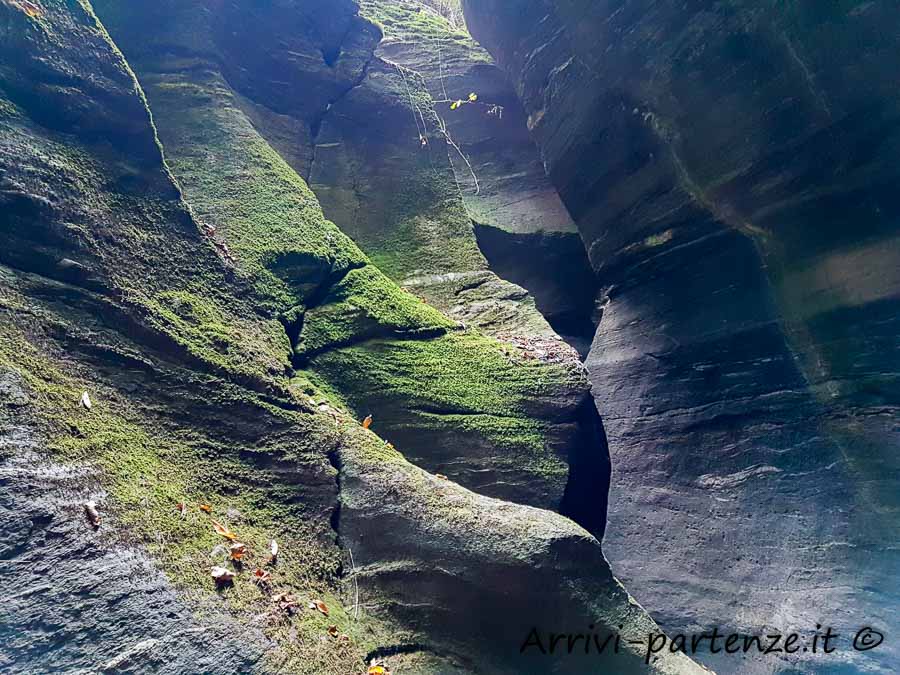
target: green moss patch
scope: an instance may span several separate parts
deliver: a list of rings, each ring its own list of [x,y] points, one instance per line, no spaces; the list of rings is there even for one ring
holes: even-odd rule
[[[317,201],[305,183],[263,139],[235,103],[233,94],[218,74],[200,71],[189,78],[177,74],[143,77],[172,169],[201,223],[217,228],[212,238],[238,261],[240,269],[252,279],[260,295],[281,312],[302,302],[327,275],[367,262],[365,256],[331,223],[325,220]]]
[[[508,345],[475,333],[465,332],[422,341],[375,340],[315,357],[310,365],[331,388],[339,391],[360,417],[370,412],[451,432],[460,431],[480,436],[501,449],[537,456],[545,455],[544,425],[533,417],[534,399],[551,396],[559,388],[569,385],[574,375],[565,367],[517,359]]]
[[[446,331],[455,326],[453,322],[421,300],[391,283],[380,271],[371,266],[349,271],[342,281],[333,287],[323,304],[307,312],[296,353],[303,356],[374,337],[391,334],[412,337]]]
[[[268,339],[255,339],[247,334],[248,326],[224,315],[218,306],[207,299],[189,291],[164,291],[145,303],[150,310],[149,322],[160,331],[169,335],[193,357],[228,372],[251,377],[264,377],[283,373],[288,364],[290,353],[290,343],[281,325],[274,320],[253,328],[262,329],[258,337]],[[263,363],[268,366],[264,373],[259,368]]]
[[[471,37],[465,29],[454,27],[443,17],[423,3],[412,0],[360,0],[360,12],[363,16],[381,27],[386,40],[422,43],[425,49],[434,51],[438,47],[451,51],[465,50],[467,58],[473,61],[491,62],[490,56]]]

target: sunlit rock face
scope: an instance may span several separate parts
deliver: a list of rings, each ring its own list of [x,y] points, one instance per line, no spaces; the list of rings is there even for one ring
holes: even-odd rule
[[[550,176],[578,226],[605,294],[603,316],[587,362],[609,437],[613,469],[606,551],[639,600],[671,629],[691,629],[719,621],[742,629],[814,627],[819,620],[849,631],[868,621],[896,631],[898,470],[900,243],[896,192],[900,113],[894,73],[900,54],[900,39],[885,28],[900,19],[896,4],[884,2],[799,3],[767,6],[749,2],[694,3],[472,0],[463,3],[471,32],[507,70],[524,104]],[[888,647],[846,658],[896,666],[898,654]]]

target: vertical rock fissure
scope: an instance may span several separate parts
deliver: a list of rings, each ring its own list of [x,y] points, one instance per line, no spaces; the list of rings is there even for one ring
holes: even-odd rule
[[[310,139],[311,153],[308,167],[303,178],[308,184],[311,180],[316,160],[318,138],[323,124],[330,111],[335,105],[363,83],[368,75],[370,66],[375,57],[375,50],[378,44],[373,44],[358,77],[354,79],[350,86],[343,91],[336,97],[328,102],[316,116],[310,121]]]

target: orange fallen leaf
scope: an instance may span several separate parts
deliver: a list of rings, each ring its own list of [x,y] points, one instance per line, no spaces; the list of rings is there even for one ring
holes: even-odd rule
[[[102,519],[96,507],[95,502],[89,501],[84,504],[84,509],[87,517],[90,523],[95,529],[99,528]]]
[[[269,582],[271,577],[270,573],[258,568],[253,571],[253,580],[258,584],[264,584]]]
[[[391,672],[381,665],[375,665],[369,667],[368,671],[368,675],[391,675]]]
[[[230,556],[232,560],[239,561],[243,558],[246,553],[246,544],[236,542],[230,546],[229,550]]]
[[[225,585],[233,582],[235,575],[232,571],[220,566],[214,566],[211,570],[211,576],[217,585]]]
[[[222,525],[216,521],[212,521],[213,526],[216,533],[234,542],[237,538],[235,534]]]
[[[365,417],[362,423],[362,425],[364,429],[368,429],[370,428],[373,421],[373,416],[370,414]]]
[[[316,599],[309,603],[309,608],[318,610],[320,612],[325,616],[329,616],[329,610],[327,606],[323,601]]]
[[[212,509],[211,505],[205,504],[200,504],[198,508],[206,513],[211,513]]]

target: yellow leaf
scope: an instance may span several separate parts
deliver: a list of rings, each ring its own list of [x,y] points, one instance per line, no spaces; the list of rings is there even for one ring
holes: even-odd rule
[[[205,512],[207,513],[211,513],[212,509],[211,505],[205,504],[200,504],[199,507],[200,510]]]
[[[225,527],[216,521],[212,521],[213,526],[216,533],[232,541],[236,540],[237,536]]]
[[[478,97],[476,93],[473,92],[469,94],[468,99],[471,103],[476,101]]]

